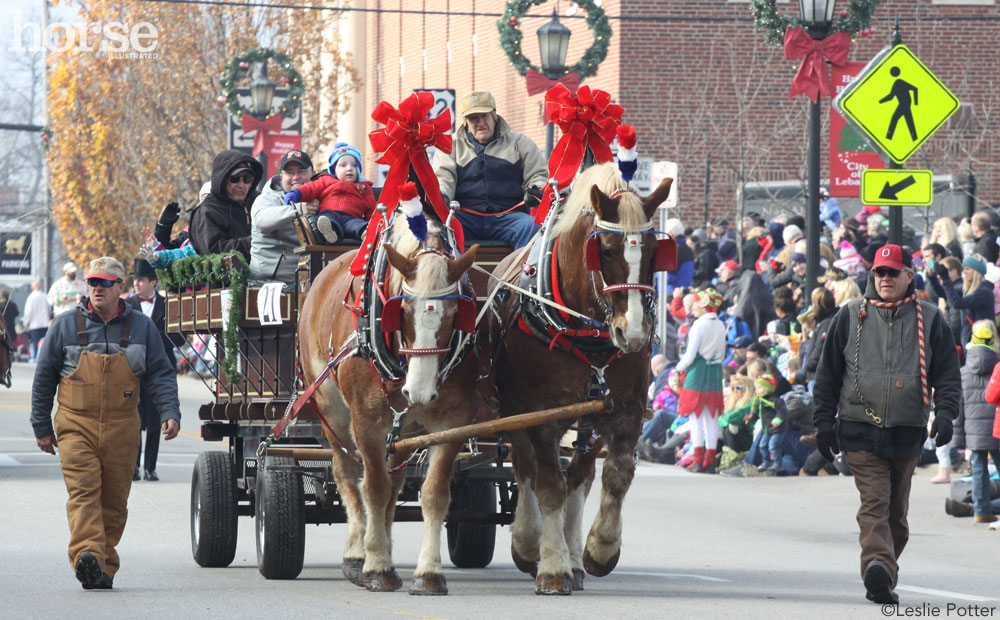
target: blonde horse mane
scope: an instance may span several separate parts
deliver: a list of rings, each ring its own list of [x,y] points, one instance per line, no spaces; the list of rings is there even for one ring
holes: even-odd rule
[[[447,262],[441,256],[433,255],[417,262],[417,272],[412,287],[416,292],[427,292],[443,286],[447,277]],[[415,237],[410,229],[406,218],[400,213],[394,220],[389,241],[399,253],[408,257],[421,247],[421,242]],[[443,245],[441,239],[441,226],[436,220],[427,219],[427,240],[423,243],[426,247],[443,250]],[[388,278],[388,291],[393,295],[398,294],[402,284],[402,274],[394,269],[390,268]]]
[[[605,163],[592,166],[579,175],[573,184],[573,188],[555,225],[553,231],[557,237],[573,228],[580,219],[593,213],[591,202],[591,188],[596,186],[606,195],[610,195],[621,190],[619,205],[619,223],[627,229],[638,229],[646,223],[647,219],[641,199],[633,192],[628,190],[628,185],[622,180],[620,172],[614,163]]]

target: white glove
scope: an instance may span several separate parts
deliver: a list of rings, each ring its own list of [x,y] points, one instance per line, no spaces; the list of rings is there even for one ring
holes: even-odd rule
[[[155,250],[156,246],[158,245],[156,241],[145,243],[139,248],[138,257],[145,260],[151,264],[157,263],[159,259],[159,255]]]

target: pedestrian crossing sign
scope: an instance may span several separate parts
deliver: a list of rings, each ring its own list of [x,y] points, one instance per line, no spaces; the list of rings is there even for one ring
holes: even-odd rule
[[[835,98],[833,105],[849,122],[866,135],[870,144],[894,162],[902,164],[910,157],[943,125],[959,107],[959,99],[905,46],[899,45],[884,50]]]

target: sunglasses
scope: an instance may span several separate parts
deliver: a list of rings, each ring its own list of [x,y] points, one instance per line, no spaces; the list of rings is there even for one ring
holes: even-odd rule
[[[253,184],[253,176],[249,174],[240,174],[238,175],[233,175],[229,177],[229,181],[234,184],[236,183]]]
[[[743,386],[741,385],[736,385],[734,388],[734,389],[739,391],[743,390]]]
[[[901,274],[901,270],[884,267],[874,269],[876,276],[883,278],[896,278]]]
[[[120,280],[115,280],[100,278],[87,278],[87,284],[91,287],[95,288],[102,287],[107,288],[111,287],[120,282]]]

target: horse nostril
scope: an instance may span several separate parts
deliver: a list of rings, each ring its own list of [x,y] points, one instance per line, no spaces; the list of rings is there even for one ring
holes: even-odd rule
[[[429,402],[432,403],[436,401],[438,397],[438,393],[437,392],[434,392],[430,395]]]
[[[401,391],[404,397],[408,403],[412,402],[410,396],[410,392],[408,388],[404,387]]]
[[[618,326],[614,328],[615,339],[620,342],[624,342],[625,340],[624,330]]]

